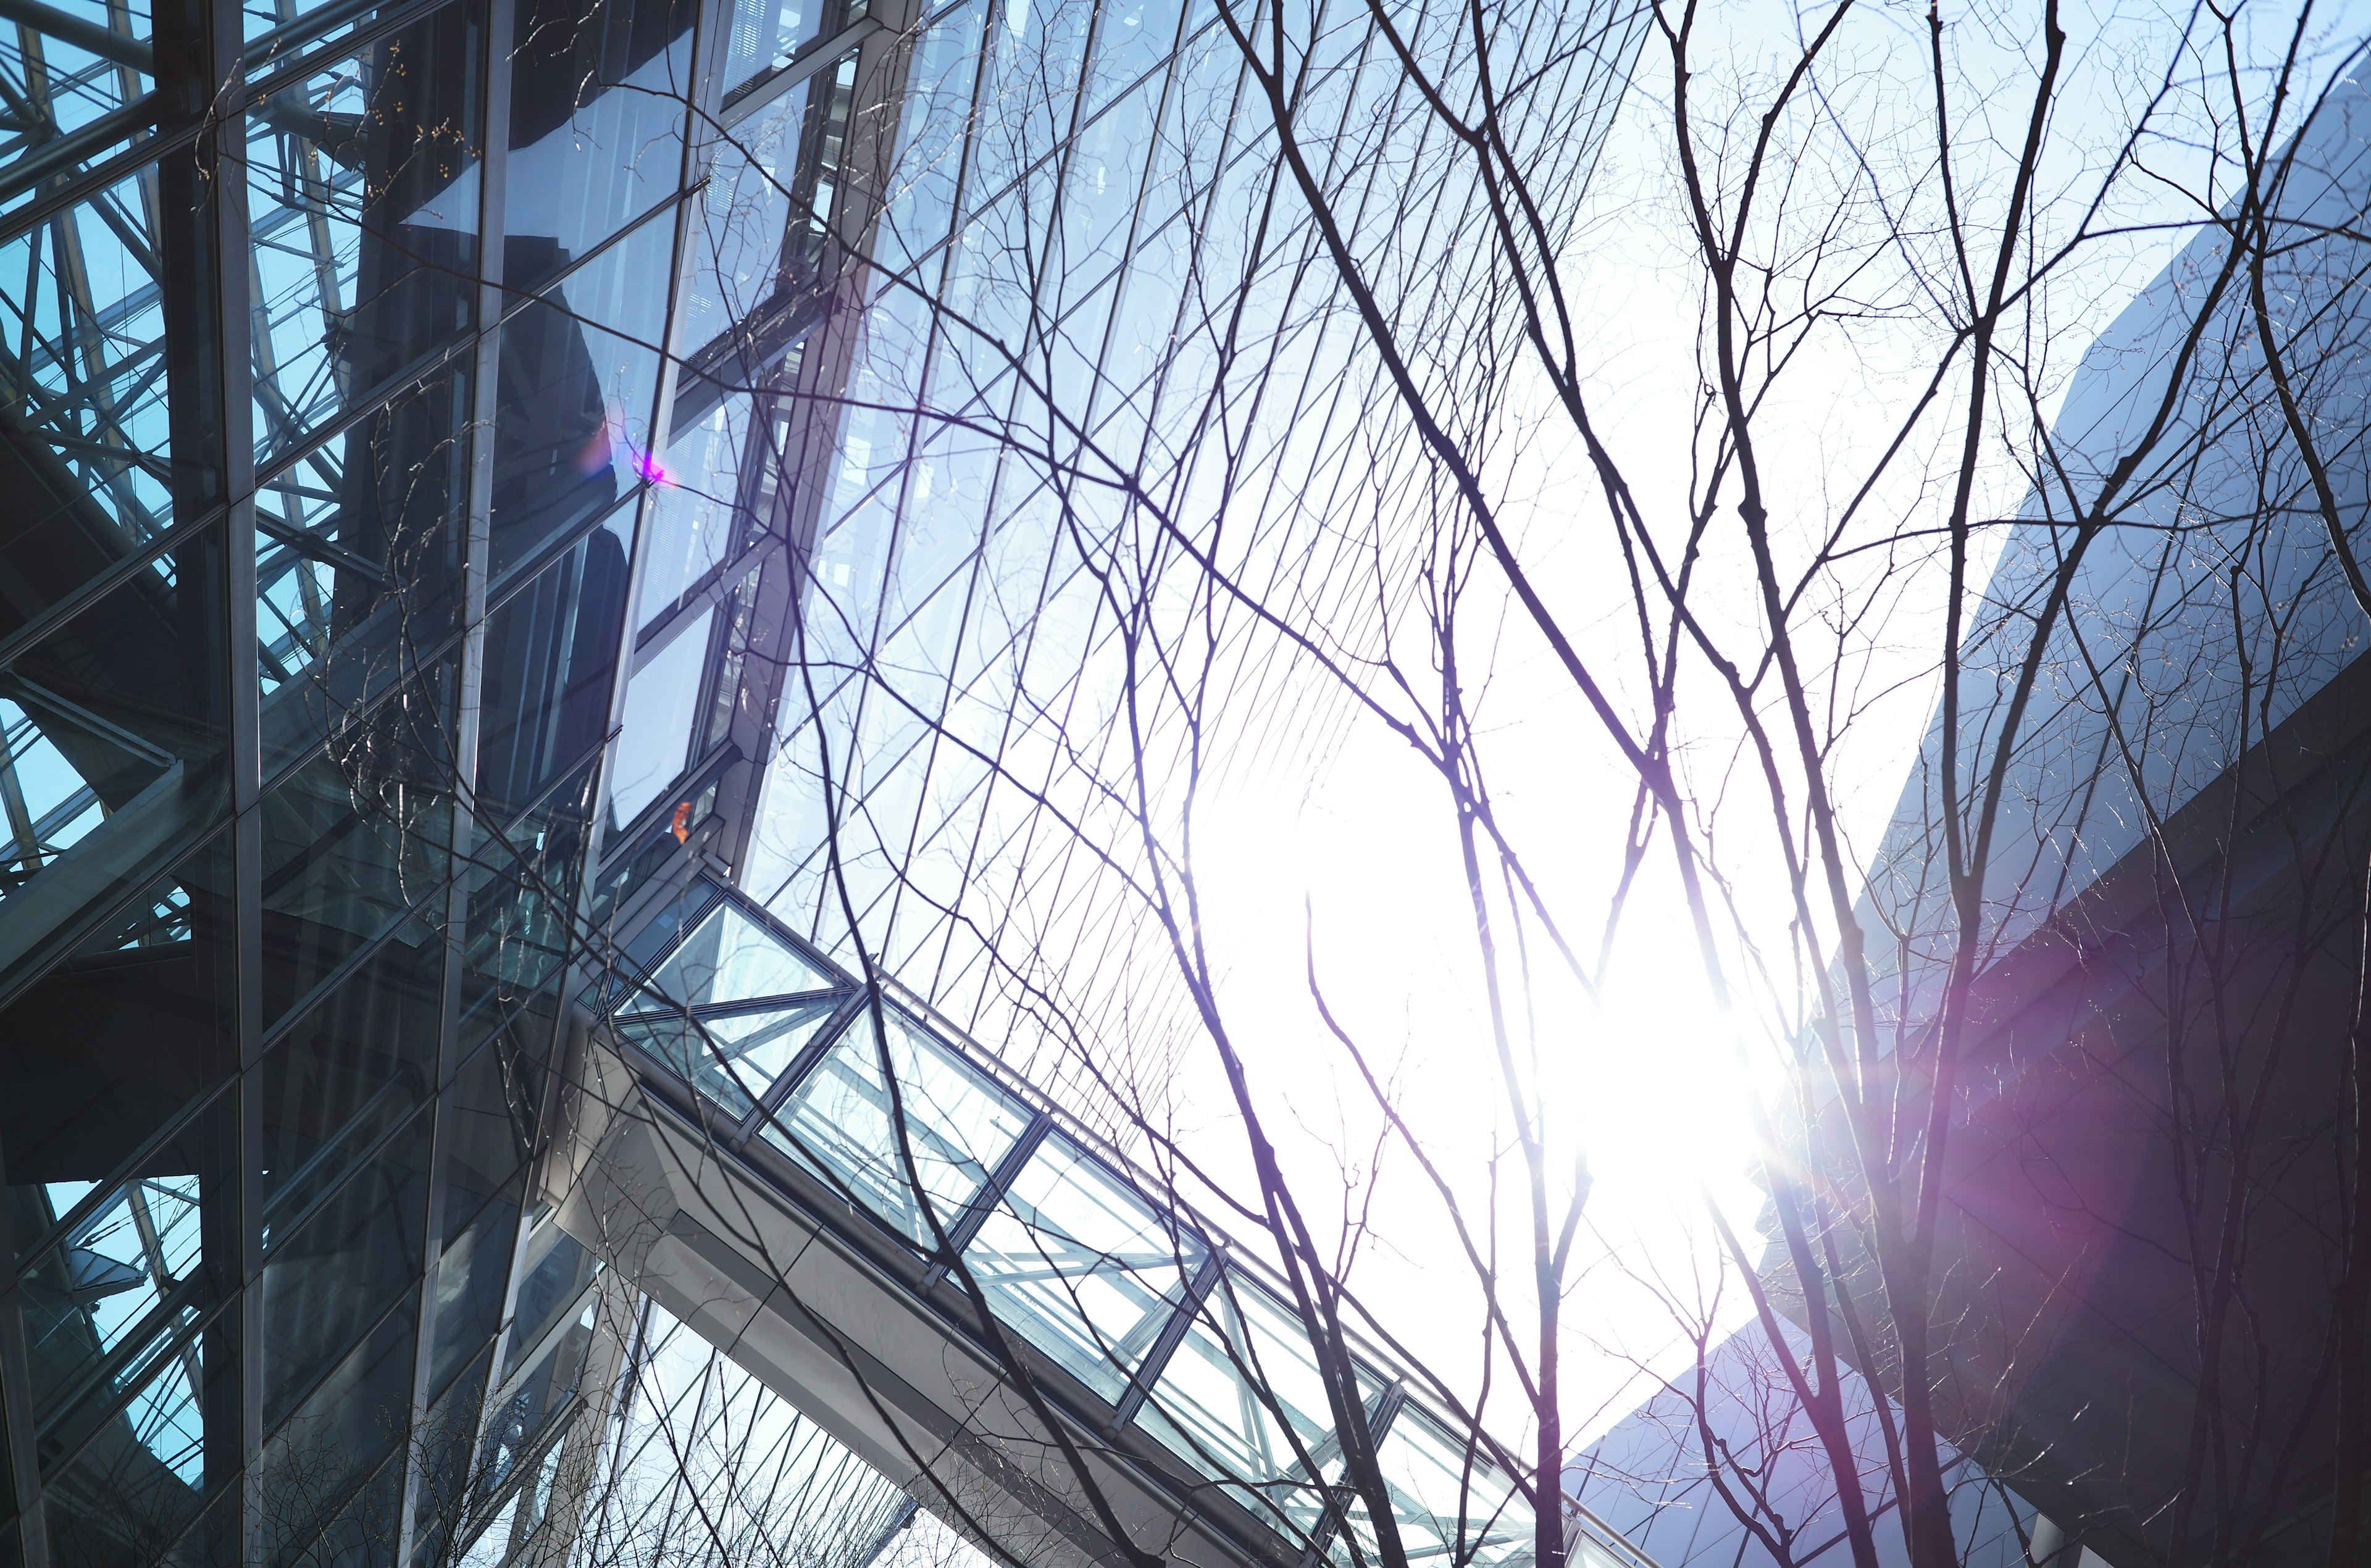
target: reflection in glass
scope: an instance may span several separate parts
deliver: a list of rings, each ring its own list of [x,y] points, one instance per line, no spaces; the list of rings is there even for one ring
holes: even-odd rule
[[[409,1427],[417,1319],[417,1299],[408,1294],[364,1333],[277,1432],[267,1432],[260,1475],[261,1529],[260,1558],[266,1568],[279,1568],[302,1560],[303,1549],[316,1540],[321,1521],[320,1499],[348,1496],[395,1449]]]
[[[550,790],[563,774],[584,765],[599,744],[606,730],[626,605],[631,524],[630,506],[620,510],[494,610],[487,622],[476,808],[481,824],[507,826]]]
[[[649,1015],[619,1020],[618,1032],[668,1065],[735,1120],[746,1113],[834,1014],[838,1003],[828,999],[794,1006],[720,1015]]]
[[[665,290],[652,285],[672,264],[674,227],[669,214],[658,214],[549,289],[503,323],[495,425],[493,520],[498,571],[528,560],[541,546],[604,510],[648,471],[652,440],[650,422],[665,325]],[[541,243],[513,238],[513,250]]]
[[[230,845],[226,833],[140,892],[0,1014],[0,1157],[5,1157],[13,1243],[20,1262],[48,1240],[73,1204],[136,1168],[151,1179],[202,1173],[210,1159],[206,1129],[181,1120],[237,1066]],[[155,1142],[179,1121],[182,1128],[161,1147]]]
[[[486,1347],[497,1327],[516,1231],[517,1214],[515,1205],[490,1205],[482,1207],[474,1222],[444,1247],[430,1290],[434,1315],[428,1390],[432,1398],[439,1396],[468,1357]]]
[[[769,519],[787,442],[788,411],[765,399],[769,425],[751,450],[752,396],[745,393],[723,398],[686,424],[682,402],[677,405],[677,431],[663,459],[664,481],[653,493],[652,537],[639,612],[642,627],[648,628],[676,607],[688,592],[710,582],[720,568],[756,542]]]
[[[420,1274],[423,1255],[433,1108],[422,1108],[341,1185],[316,1201],[289,1233],[266,1238],[272,1250],[262,1276],[263,1417],[273,1424]]]
[[[690,760],[689,746],[706,669],[713,607],[702,611],[631,678],[628,685],[611,783],[610,820],[613,832],[631,823],[685,768]]]
[[[1203,1245],[1059,1133],[1054,1133],[1029,1157],[964,1254],[996,1313],[1092,1389],[1116,1402],[1179,1301],[1202,1257]]]
[[[545,1333],[561,1316],[572,1309],[602,1265],[594,1253],[547,1217],[528,1243],[502,1374],[504,1378],[536,1349]]]
[[[266,773],[274,772],[319,736],[403,677],[420,657],[457,629],[469,456],[467,375],[449,364],[402,388],[341,435],[306,453],[260,484],[257,499],[257,677],[262,696]]]
[[[580,1315],[553,1341],[541,1357],[515,1384],[489,1419],[485,1450],[480,1460],[480,1501],[489,1498],[509,1478],[526,1451],[535,1445],[553,1418],[572,1401],[582,1378],[598,1309],[598,1297],[586,1301]]]
[[[202,1341],[192,1338],[145,1368],[156,1375],[95,1432],[65,1467],[50,1479],[43,1504],[52,1562],[150,1561],[195,1516],[206,1499],[202,1435]]]
[[[258,104],[247,120],[256,456],[260,465],[298,444],[306,435],[469,327],[477,259],[475,61],[480,39],[470,7],[447,7],[386,38],[354,58],[337,61]]]
[[[507,236],[502,282],[514,291],[532,288],[679,189],[685,115],[692,81],[693,0],[621,0],[592,7],[577,0],[501,0],[515,6],[504,219]]]
[[[726,94],[767,73],[788,65],[801,46],[824,31],[827,19],[844,7],[836,0],[734,0],[722,85]],[[854,0],[849,20],[863,13],[863,0]]]
[[[264,997],[267,1019],[278,1019],[347,959],[401,920],[442,887],[449,867],[451,773],[444,745],[444,693],[431,688],[406,690],[272,791],[262,808]],[[420,951],[434,944],[437,912],[429,910],[430,926],[403,940]]]
[[[665,996],[696,1008],[838,988],[842,983],[821,965],[806,957],[729,900],[716,906],[655,973],[653,983]]]
[[[715,144],[700,220],[692,229],[686,263],[685,304],[677,342],[688,356],[695,355],[774,295],[780,277],[813,77],[788,89],[723,135]]]
[[[268,1248],[372,1154],[389,1132],[408,1119],[431,1089],[443,989],[444,943],[440,940],[408,942],[399,935],[341,983],[269,1050],[263,1062],[261,1185],[264,1245]]]
[[[967,0],[928,27],[916,47],[901,116],[897,160],[888,183],[888,199],[879,224],[873,259],[885,272],[897,273],[944,238],[953,216],[962,152],[969,126],[985,0]]]
[[[905,1176],[909,1153],[940,1228],[951,1228],[1030,1120],[1028,1109],[897,1012],[883,1006],[889,1027],[886,1078],[872,1009],[867,1007],[769,1118],[762,1130],[769,1140],[859,1201],[894,1229],[918,1244],[931,1245],[934,1237]],[[901,1123],[891,1116],[892,1082],[903,1114]]]
[[[53,1449],[102,1424],[90,1418],[115,1403],[106,1391],[85,1389],[87,1377],[106,1363],[113,1389],[128,1390],[164,1360],[176,1360],[200,1306],[202,1178],[196,1175],[135,1179],[114,1191],[55,1245],[33,1261],[23,1280],[21,1303],[29,1364],[36,1376],[30,1409],[36,1422],[48,1423],[71,1401],[92,1408],[67,1413],[71,1433],[50,1432],[46,1447]],[[45,1194],[56,1213],[74,1207],[88,1190],[85,1183],[54,1183]],[[157,1447],[156,1458],[172,1463],[175,1456]],[[196,1383],[187,1378],[189,1398],[194,1402]],[[162,1441],[178,1449],[178,1439],[168,1435]],[[174,1396],[151,1390],[150,1401]]]

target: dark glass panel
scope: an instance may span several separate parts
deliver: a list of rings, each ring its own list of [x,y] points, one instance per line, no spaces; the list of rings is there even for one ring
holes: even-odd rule
[[[601,1266],[594,1253],[547,1216],[538,1230],[528,1241],[503,1366],[504,1379],[538,1347],[539,1342],[557,1320],[571,1309]]]
[[[428,1410],[416,1440],[421,1460],[414,1505],[415,1563],[435,1566],[452,1561],[444,1551],[454,1514],[468,1494],[470,1466],[491,1362],[491,1347],[482,1347],[475,1361]]]
[[[309,432],[375,394],[387,382],[468,328],[477,261],[480,136],[477,121],[480,29],[474,6],[445,6],[349,58],[333,62],[256,106],[246,120],[249,226],[253,259],[254,428],[258,465],[295,448]]]
[[[321,735],[405,677],[457,629],[469,456],[467,364],[448,363],[399,390],[371,414],[261,483],[257,499],[257,660],[265,774],[274,774]]]
[[[521,1203],[517,1175],[532,1149],[535,1121],[533,1097],[541,1081],[531,1061],[523,1059],[509,1031],[482,1044],[448,1090],[450,1120],[442,1167],[445,1183],[445,1245],[457,1246],[464,1227],[476,1228],[480,1219],[498,1229],[514,1228]],[[508,1270],[508,1241],[493,1267],[497,1274]]]
[[[423,1110],[349,1181],[323,1200],[276,1247],[261,1278],[263,1421],[275,1424],[324,1372],[344,1356],[397,1295],[419,1276],[423,1248],[431,1113]]]
[[[541,1439],[553,1419],[570,1404],[581,1382],[600,1304],[596,1296],[553,1342],[539,1359],[513,1386],[489,1421],[485,1453],[480,1461],[480,1497],[483,1501],[513,1475],[521,1458]]]
[[[24,1258],[95,1191],[128,1173],[175,1180],[204,1170],[203,1134],[194,1144],[168,1131],[179,1118],[236,1068],[230,847],[226,832],[148,886],[0,1014],[0,1150],[5,1150],[17,1257]]]
[[[263,1064],[263,1151],[260,1176],[265,1246],[272,1249],[426,1100],[434,1072],[443,991],[444,941],[424,932],[401,931],[311,1010],[266,1055]]]
[[[302,1561],[303,1548],[316,1539],[322,1517],[355,1495],[386,1456],[408,1435],[417,1305],[409,1297],[369,1330],[279,1430],[266,1433],[259,1482],[260,1559],[272,1568]]]
[[[532,803],[565,771],[579,765],[597,747],[607,727],[610,697],[624,620],[631,522],[629,508],[623,509],[492,612],[487,628],[478,776],[479,817],[488,824],[507,824]]]
[[[557,1005],[557,979],[572,951],[577,882],[583,869],[584,803],[593,777],[589,767],[510,831],[538,841],[522,847],[499,838],[480,843],[470,882],[462,977],[461,1042],[467,1045],[490,1036],[507,1020],[517,1020],[517,1044],[538,1058],[547,1047]],[[524,1021],[528,1013],[541,1020],[535,1028]]]
[[[614,914],[647,882],[687,856],[705,848],[721,821],[716,810],[723,778],[738,758],[728,753],[677,793],[673,809],[659,817],[632,849],[611,861],[596,894],[591,917],[594,928],[607,931]],[[640,968],[620,968],[619,976],[639,975]],[[643,944],[644,935],[637,934],[635,947]]]
[[[291,1568],[392,1568],[399,1559],[405,1455],[399,1451],[382,1459],[376,1471],[358,1487],[352,1485],[351,1467],[335,1455],[284,1459],[277,1474],[281,1490],[266,1503],[283,1516],[274,1522],[285,1531],[277,1553],[278,1562]],[[280,1534],[267,1525],[267,1535]]]
[[[226,689],[222,661],[220,548],[213,535],[141,567],[115,590],[0,666],[0,993],[76,936],[88,912],[121,898],[152,877],[160,863],[221,819],[228,800],[222,758]],[[41,597],[13,577],[27,562],[0,560],[0,640],[22,628]]]
[[[468,1359],[486,1352],[499,1326],[503,1296],[517,1229],[517,1182],[507,1184],[500,1201],[483,1205],[468,1226],[445,1248],[432,1288],[435,1312],[428,1389],[434,1398]]]
[[[453,1200],[465,1205],[498,1192],[535,1147],[558,1009],[558,985],[551,984],[522,1001],[511,996],[504,1009],[495,1005],[492,993],[479,1012],[463,1014],[462,1037],[467,1040],[500,1010],[500,1021],[452,1088],[457,1117],[447,1177],[464,1185]],[[456,1214],[454,1224],[468,1216]]]
[[[659,954],[700,917],[721,894],[715,884],[702,878],[697,879],[667,906],[649,918],[624,946],[619,974],[628,982],[639,983],[651,974]],[[653,996],[638,1002],[620,1003],[622,1009],[630,1011],[642,1005],[661,1005],[661,998]]]
[[[503,323],[494,429],[495,460],[492,523],[496,576],[531,558],[544,544],[598,514],[652,468],[652,412],[665,324],[665,289],[653,283],[670,275],[675,226],[672,212],[658,213],[561,281]]]
[[[439,666],[330,740],[318,757],[272,790],[262,806],[263,987],[266,1019],[279,1019],[348,958],[418,908],[429,929],[405,940],[417,948],[442,924],[441,894],[449,863],[451,766],[446,729],[452,666]]]
[[[507,0],[515,6],[505,222],[504,284],[515,291],[532,288],[679,189],[685,112],[693,77],[694,0],[620,0],[596,6],[582,0]]]
[[[196,1383],[198,1347],[193,1341],[186,1349],[187,1363],[173,1357],[127,1407],[109,1417],[45,1487],[43,1505],[52,1563],[64,1568],[143,1568],[166,1557],[168,1546],[181,1535],[206,1502],[208,1479],[203,1470]]]

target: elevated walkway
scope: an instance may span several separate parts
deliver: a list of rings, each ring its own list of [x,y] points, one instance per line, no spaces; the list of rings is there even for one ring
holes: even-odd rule
[[[1035,1566],[1121,1561],[1114,1537],[1177,1564],[1301,1567],[1354,1557],[1332,1518],[1364,1532],[1362,1507],[1347,1493],[1314,1357],[1268,1275],[1202,1221],[1168,1207],[1036,1091],[885,997],[885,1053],[863,989],[730,890],[701,882],[635,943],[652,984],[602,997],[548,1182],[561,1192],[560,1222],[640,1287],[954,1527]],[[1401,1534],[1415,1562],[1516,1568],[1532,1557],[1533,1518],[1504,1455],[1468,1440],[1420,1371],[1361,1343],[1359,1362]],[[1596,1568],[1646,1568],[1627,1543],[1567,1509],[1576,1556]],[[965,1260],[972,1285],[931,1262],[939,1232]]]

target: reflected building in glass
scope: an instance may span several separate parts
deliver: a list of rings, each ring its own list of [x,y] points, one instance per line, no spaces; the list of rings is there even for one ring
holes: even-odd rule
[[[825,872],[823,767],[835,768],[851,903],[909,982],[912,1070],[988,1119],[947,1133],[925,1193],[997,1258],[1020,1251],[1041,1206],[1148,1242],[1102,1297],[1121,1329],[1014,1278],[998,1300],[1083,1419],[1129,1427],[1143,1473],[1189,1493],[1220,1451],[1277,1493],[1237,1500],[1243,1528],[1306,1515],[1312,1426],[1298,1471],[1208,1389],[1153,1399],[1154,1367],[1219,1369],[1260,1316],[1272,1286],[1211,1265],[1209,1239],[926,1011],[968,1018],[962,890],[999,854],[990,783],[1093,635],[1093,587],[1062,548],[1051,480],[1081,450],[1146,451],[1192,393],[1190,277],[1225,271],[1266,158],[1208,0],[958,0],[925,13],[910,0],[0,1],[0,1151],[11,1266],[0,1311],[0,1564],[492,1562],[546,1558],[616,1522],[675,1518],[705,1471],[653,1459],[725,1424],[769,1431],[781,1486],[827,1484],[852,1568],[909,1512],[855,1430],[691,1343],[698,1300],[653,1301],[581,1208],[560,1155],[591,1136],[558,1113],[590,1019],[653,1114],[729,1121],[742,1176],[841,1213],[817,1232],[916,1313],[938,1312],[912,1191],[862,1160],[868,1088],[840,1064],[858,1026]],[[1401,1395],[1411,1528],[1439,1528],[1440,1411]],[[747,942],[686,967],[728,911],[764,939],[767,972]],[[1348,408],[1290,420],[1323,445],[1357,419]],[[1318,378],[1347,348],[1321,333],[1293,363]],[[1355,39],[1316,77],[1357,81]],[[746,1527],[791,1493],[746,1492]]]

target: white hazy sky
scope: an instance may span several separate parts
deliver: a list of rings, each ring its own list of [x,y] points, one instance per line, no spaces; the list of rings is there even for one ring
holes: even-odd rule
[[[1402,1101],[1472,1172],[1494,1126],[1504,1127],[1461,879],[1440,788],[1381,731],[1359,729],[1314,782],[1286,759],[1244,777],[1206,813],[1198,836],[1213,944],[1258,1086],[1297,1123],[1278,1132],[1313,1170],[1345,1146],[1338,1105],[1359,1100],[1306,999],[1306,905],[1329,998],[1375,1055],[1400,1063]],[[1544,985],[1534,997],[1564,1053],[1552,1095],[1556,1130],[1586,1146],[1596,1180],[1589,1212],[1600,1243],[1567,1310],[1567,1423],[1593,1435],[1642,1399],[1641,1367],[1671,1372],[1684,1353],[1666,1296],[1703,1301],[1720,1274],[1702,1202],[1707,1193],[1749,1238],[1763,1201],[1748,1174],[1749,1137],[1739,1048],[1754,1026],[1716,1009],[1659,845],[1598,1000]],[[1694,283],[1658,199],[1669,60],[1653,40],[1606,156],[1604,211],[1585,233],[1575,271],[1590,292],[1607,433],[1650,510],[1669,517],[1686,478],[1696,320]],[[1520,663],[1497,674],[1487,712],[1498,795],[1593,944],[1633,788],[1555,671]],[[1805,357],[1761,428],[1784,528],[1821,524],[1838,481],[1865,473],[1928,360],[1924,329],[1867,327]],[[1381,1243],[1353,1277],[1387,1325],[1453,1381],[1474,1386],[1478,1320],[1470,1277],[1404,1159],[1387,1159],[1374,1226]],[[1834,763],[1851,837],[1865,852],[1892,809],[1932,709],[1939,595],[1906,596],[1864,674],[1865,688],[1899,687],[1859,722]],[[2099,175],[2086,161],[2119,128],[2130,47],[2167,36],[2155,8],[2068,10],[2078,59],[2052,175],[2060,202]],[[1631,637],[1615,604],[1591,608],[1590,595],[1611,575],[1598,494],[1582,464],[1542,461],[1532,536],[1548,589],[1590,637]],[[2184,236],[2169,229],[2107,246],[2053,297],[2070,371],[2080,349],[2165,264]],[[1747,66],[1789,46],[1790,9],[1764,4],[1710,7],[1706,26]],[[1786,917],[1775,856],[1756,849],[1729,863],[1748,924],[1783,943]],[[1924,70],[1924,6],[1874,12],[1852,47]],[[1954,48],[2009,81],[2028,6],[1995,32],[1983,16],[1954,20]],[[2012,141],[2025,105],[2006,92],[1959,130],[1984,128]],[[1690,757],[1700,790],[1724,783],[1725,747],[1712,743]],[[2014,510],[2021,489],[2005,469],[1988,478],[1992,515]],[[1914,492],[1892,502],[1897,525],[1937,503]],[[1734,1327],[1747,1309],[1733,1287],[1713,1315]],[[2364,24],[2358,6],[2322,30],[2344,38]],[[1692,692],[1698,716],[1723,698],[1701,679]],[[2196,217],[2167,187],[2157,216]],[[1932,112],[1910,98],[1898,115]]]

